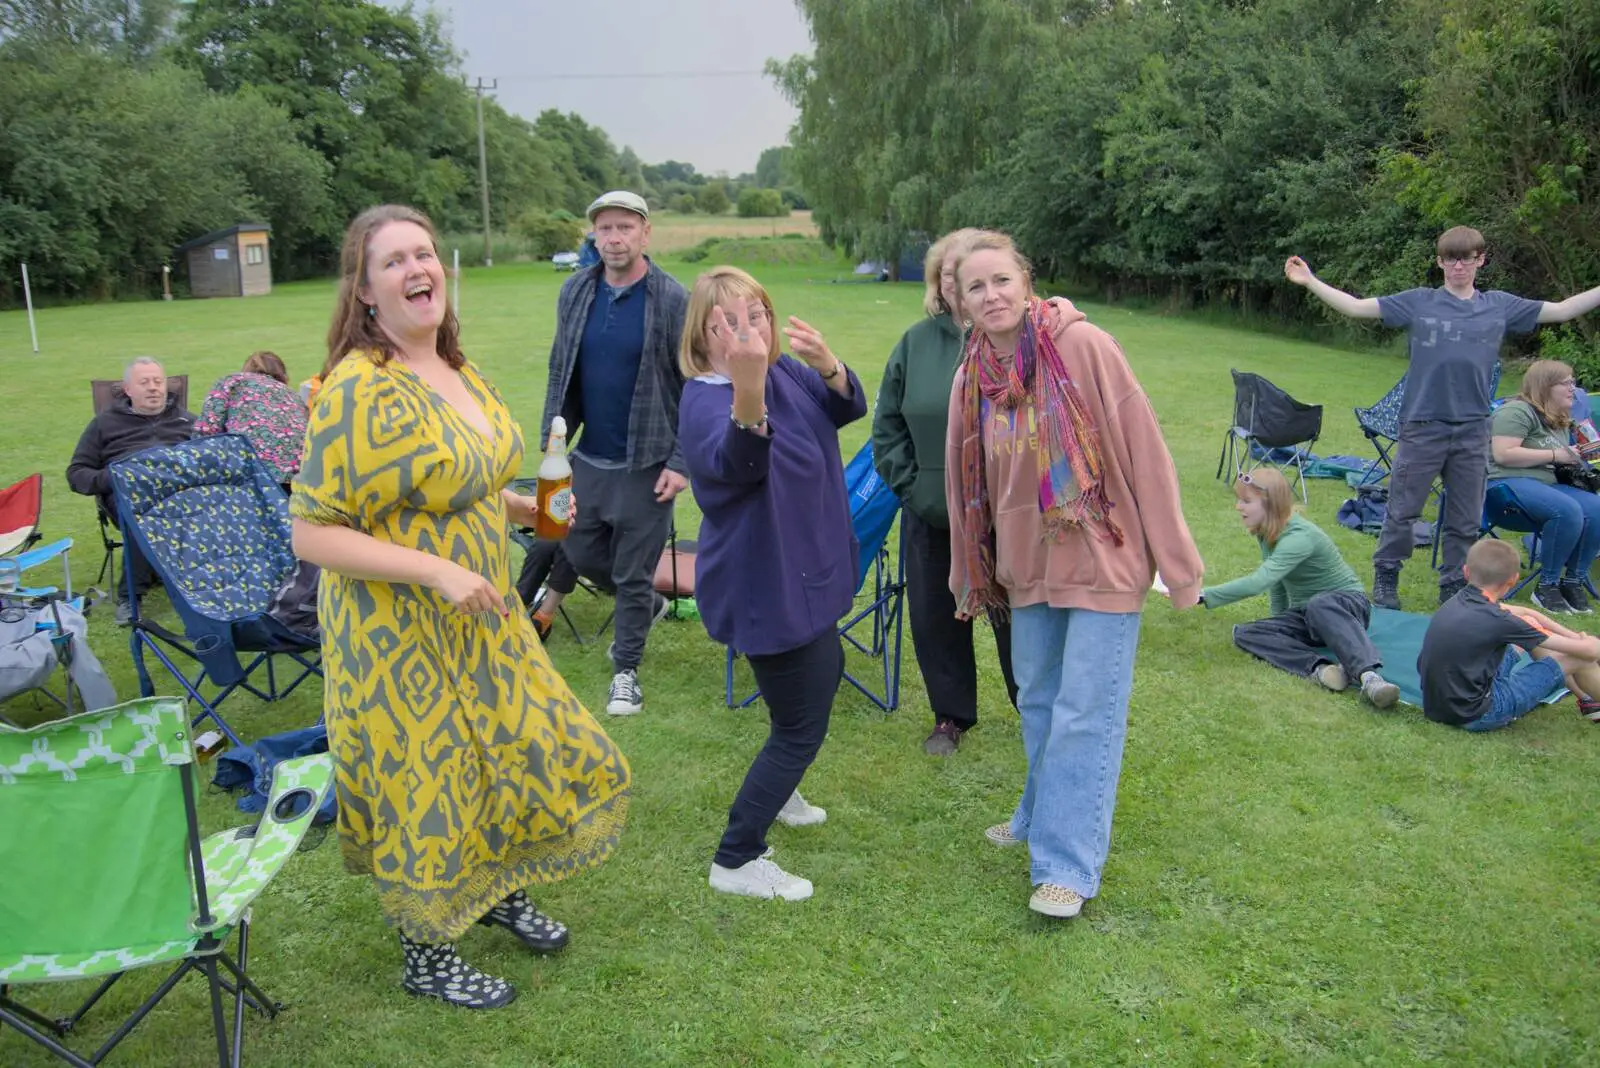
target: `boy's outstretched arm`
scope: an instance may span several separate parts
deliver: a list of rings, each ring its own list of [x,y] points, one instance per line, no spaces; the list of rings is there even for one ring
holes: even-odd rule
[[[1298,256],[1290,256],[1285,265],[1285,274],[1289,281],[1306,288],[1326,304],[1344,315],[1359,319],[1380,319],[1381,313],[1378,298],[1359,298],[1331,286],[1316,277],[1302,258]]]
[[[1557,323],[1570,321],[1600,306],[1600,285],[1559,302],[1544,302],[1538,317],[1538,323]]]

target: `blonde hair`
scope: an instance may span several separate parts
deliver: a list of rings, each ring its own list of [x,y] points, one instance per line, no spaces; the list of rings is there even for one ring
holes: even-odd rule
[[[924,258],[924,271],[926,285],[923,308],[931,318],[946,313],[958,318],[957,310],[946,305],[941,290],[941,274],[947,259],[952,259],[964,243],[980,231],[973,228],[962,228],[945,234],[931,245]]]
[[[1548,427],[1558,429],[1571,425],[1570,413],[1558,413],[1551,407],[1552,395],[1559,384],[1573,377],[1573,371],[1569,364],[1553,360],[1536,360],[1527,368],[1517,396],[1532,407]]]
[[[1521,563],[1518,552],[1512,545],[1494,538],[1483,538],[1473,544],[1467,554],[1465,564],[1469,582],[1481,590],[1502,586],[1518,577]]]
[[[1258,468],[1240,475],[1233,484],[1233,491],[1237,499],[1244,500],[1248,494],[1265,502],[1265,514],[1259,526],[1251,530],[1270,547],[1274,546],[1285,530],[1293,511],[1293,494],[1287,481],[1281,472],[1271,468]]]
[[[1436,248],[1438,256],[1443,259],[1456,258],[1471,258],[1483,252],[1486,247],[1485,239],[1478,230],[1464,226],[1457,226],[1447,230],[1438,237]]]
[[[359,297],[360,287],[367,283],[367,246],[378,231],[390,223],[407,222],[420,226],[427,234],[437,256],[438,240],[436,230],[427,216],[407,206],[389,204],[370,208],[358,215],[348,227],[341,247],[339,292],[328,338],[328,354],[323,371],[325,377],[352,351],[371,351],[380,367],[395,355],[394,344]],[[437,332],[436,351],[452,369],[459,369],[466,363],[459,344],[459,323],[454,309],[447,302],[444,318]],[[447,293],[438,293],[436,299],[447,300]]]
[[[764,306],[770,325],[769,359],[776,359],[779,353],[779,336],[772,303],[765,289],[748,273],[736,267],[723,265],[711,268],[697,278],[690,292],[683,333],[679,349],[679,367],[685,379],[713,373],[710,361],[706,330],[714,308],[720,305],[725,309],[736,300],[757,300]]]
[[[958,276],[958,300],[960,296],[959,272],[962,265],[973,254],[982,251],[997,251],[1011,257],[1023,274],[1028,296],[1033,296],[1033,273],[1031,263],[1016,247],[1011,237],[1005,233],[989,230],[973,230],[965,240],[957,244],[953,252],[955,259],[954,267]]]

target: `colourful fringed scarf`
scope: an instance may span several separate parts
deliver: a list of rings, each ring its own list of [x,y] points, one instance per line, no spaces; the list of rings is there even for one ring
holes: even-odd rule
[[[974,618],[987,611],[1004,610],[1008,603],[1006,592],[995,581],[996,540],[990,492],[987,486],[983,420],[984,401],[1013,411],[1033,401],[1038,427],[1039,506],[1046,540],[1059,543],[1070,528],[1082,526],[1121,545],[1124,535],[1112,520],[1103,482],[1104,465],[1097,430],[1045,327],[1045,309],[1041,301],[1029,300],[1015,354],[1009,363],[1003,360],[984,331],[973,329],[964,354],[964,390],[961,402],[963,444],[960,459],[961,501],[951,503],[963,509],[963,544],[959,547],[966,564],[967,588],[959,599],[959,610]]]

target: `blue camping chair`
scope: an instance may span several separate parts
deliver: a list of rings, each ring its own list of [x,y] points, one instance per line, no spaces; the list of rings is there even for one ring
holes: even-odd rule
[[[899,702],[905,580],[903,539],[892,560],[887,543],[900,508],[900,501],[876,472],[870,440],[850,461],[844,471],[853,531],[861,548],[856,605],[837,628],[844,644],[877,662],[875,673],[881,680],[863,680],[850,672],[848,655],[843,678],[883,711],[895,711]],[[760,696],[759,688],[742,699],[736,698],[734,668],[737,652],[730,647],[726,653],[725,700],[728,707],[746,708]]]
[[[234,745],[244,744],[217,709],[226,698],[241,688],[264,701],[282,700],[310,675],[321,676],[318,637],[293,631],[267,613],[273,599],[295,567],[286,498],[274,475],[259,462],[245,437],[228,434],[143,450],[110,465],[114,499],[124,540],[141,550],[167,591],[186,632],[182,637],[140,615],[129,568],[123,567],[134,609],[130,643],[143,696],[156,694],[143,657],[149,650],[203,710],[193,718],[193,728],[209,717]],[[289,658],[288,685],[279,685],[274,657]],[[265,669],[265,690],[251,682],[258,669]],[[178,657],[198,665],[192,677],[179,663]]]

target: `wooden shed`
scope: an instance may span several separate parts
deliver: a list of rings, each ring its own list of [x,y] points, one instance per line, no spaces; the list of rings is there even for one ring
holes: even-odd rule
[[[180,245],[177,250],[186,256],[192,297],[231,297],[264,295],[270,292],[272,283],[268,242],[271,227],[263,223],[243,223],[209,233]]]

